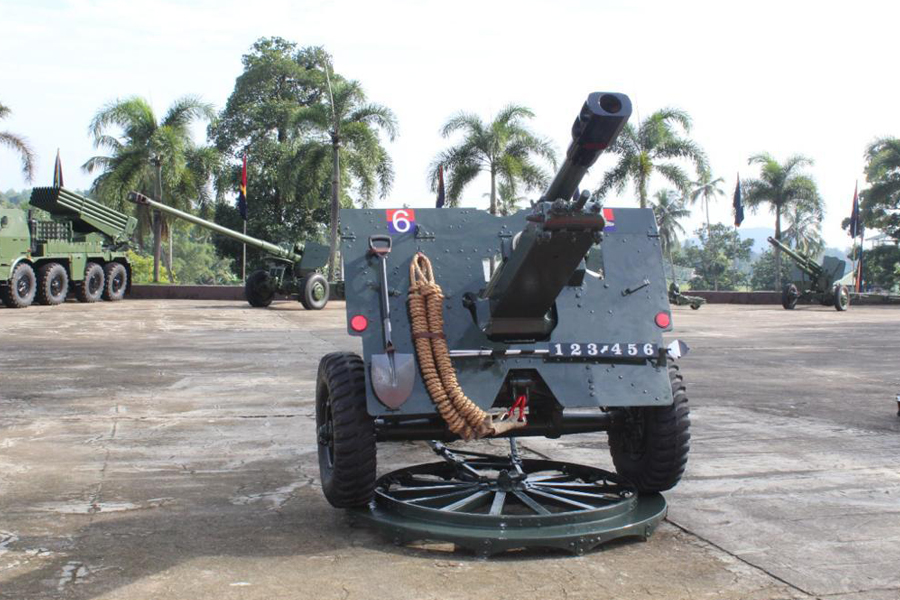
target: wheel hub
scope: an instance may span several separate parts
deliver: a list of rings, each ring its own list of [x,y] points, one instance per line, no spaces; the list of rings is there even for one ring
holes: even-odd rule
[[[355,515],[391,536],[396,543],[429,540],[447,541],[485,556],[520,548],[557,548],[578,554],[611,540],[622,537],[649,537],[666,514],[666,502],[660,494],[638,495],[634,486],[618,475],[598,468],[550,460],[523,459],[518,456],[512,439],[510,456],[504,457],[471,452],[451,451],[439,443],[432,443],[434,449],[445,461],[418,465],[387,473],[377,481],[374,500],[367,508],[354,510]]]

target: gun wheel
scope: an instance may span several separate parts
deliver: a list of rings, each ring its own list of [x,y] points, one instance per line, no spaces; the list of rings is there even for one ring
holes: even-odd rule
[[[369,507],[354,514],[388,534],[398,543],[435,540],[452,543],[485,556],[519,548],[558,548],[577,555],[613,539],[631,536],[649,536],[666,513],[665,500],[658,493],[639,498],[635,486],[618,475],[598,468],[549,460],[520,459],[516,454],[507,457],[447,449],[437,444],[446,461],[418,465],[398,470],[379,478],[375,490],[375,500]]]
[[[363,360],[354,353],[341,352],[328,354],[321,359],[318,370],[316,392],[316,422],[320,476],[323,492],[328,502],[337,508],[347,508],[367,505],[372,498],[376,474],[376,449],[374,419],[368,414],[366,404],[365,370]]]
[[[39,303],[45,305],[58,305],[65,301],[68,291],[69,282],[66,270],[60,263],[47,263],[40,267],[38,273],[38,279],[37,298]]]
[[[850,305],[850,296],[848,288],[841,284],[836,284],[833,291],[834,306],[837,311],[846,311]]]
[[[308,310],[320,310],[326,306],[329,298],[329,286],[328,282],[324,276],[318,273],[311,273],[302,281],[300,293],[300,301],[304,308]]]
[[[800,296],[799,291],[795,284],[791,283],[784,286],[782,293],[782,304],[784,309],[789,310],[794,310]]]
[[[90,262],[86,265],[83,281],[75,283],[75,291],[77,299],[81,302],[86,303],[92,303],[100,300],[104,289],[105,277],[103,268],[98,263]]]
[[[269,306],[274,298],[275,293],[271,285],[271,278],[268,272],[264,270],[260,270],[252,273],[247,279],[245,286],[245,298],[251,306],[260,308]]]
[[[128,285],[128,275],[127,270],[123,264],[116,262],[110,262],[104,267],[105,280],[105,284],[103,289],[102,298],[108,301],[118,301],[123,299]]]
[[[635,484],[640,492],[660,492],[673,488],[680,480],[686,467],[690,445],[690,419],[686,387],[676,365],[669,365],[669,374],[673,397],[673,404],[666,406],[627,408],[623,410],[626,416],[626,424],[609,431],[610,453],[617,472]]]

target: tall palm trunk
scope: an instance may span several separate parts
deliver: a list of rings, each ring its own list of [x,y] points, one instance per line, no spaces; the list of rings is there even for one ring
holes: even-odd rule
[[[339,141],[338,132],[332,133],[332,162],[333,162],[331,210],[330,235],[330,252],[328,264],[328,277],[335,279],[335,266],[339,225],[339,209],[340,205],[339,200],[340,181],[339,162]]]
[[[154,236],[153,245],[154,258],[153,269],[153,283],[159,283],[159,267],[161,255],[162,217],[160,210],[153,210],[153,232]],[[156,161],[157,177],[157,201],[162,201],[161,166],[161,162]]]
[[[782,289],[782,280],[781,276],[782,272],[781,265],[781,253],[780,249],[777,245],[775,248],[776,284],[776,290],[779,291]],[[781,240],[781,206],[776,204],[776,216],[775,239],[780,242]]]
[[[491,185],[490,206],[489,210],[490,214],[495,215],[497,214],[496,186],[496,174],[493,168],[491,170]]]
[[[174,229],[175,226],[174,221],[170,221],[168,229],[168,263],[167,265],[169,282],[173,284],[175,283],[173,268],[174,261],[173,263]]]

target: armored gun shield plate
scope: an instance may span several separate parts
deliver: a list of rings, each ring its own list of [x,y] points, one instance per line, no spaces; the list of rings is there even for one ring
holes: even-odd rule
[[[443,290],[444,332],[449,350],[492,350],[488,357],[454,358],[453,364],[462,390],[481,408],[489,411],[506,380],[521,369],[535,372],[563,408],[668,405],[673,401],[666,368],[652,358],[628,356],[616,357],[547,357],[552,344],[598,342],[664,348],[662,333],[671,329],[671,317],[655,219],[650,209],[603,209],[606,225],[599,271],[579,269],[559,295],[548,317],[556,320],[554,329],[545,339],[498,341],[487,337],[464,302],[484,290],[489,279],[492,259],[496,264],[511,252],[514,236],[526,226],[527,211],[504,217],[473,209],[346,209],[341,211],[341,233],[346,292],[348,334],[362,338],[364,360],[369,367],[373,355],[385,352],[381,324],[379,263],[368,252],[368,236],[375,234],[390,235],[394,243],[387,275],[393,343],[397,353],[415,354],[406,303],[409,290],[409,266],[418,251],[430,257],[436,280]],[[367,369],[367,407],[370,415],[435,415],[435,408],[417,372],[410,397],[397,411],[383,404],[374,393],[371,372]],[[366,322],[364,329],[353,329],[352,322]]]

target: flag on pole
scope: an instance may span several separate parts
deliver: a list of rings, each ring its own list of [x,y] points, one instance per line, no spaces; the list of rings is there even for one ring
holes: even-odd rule
[[[247,194],[246,190],[247,182],[247,159],[246,154],[243,157],[243,162],[241,180],[240,189],[238,199],[238,209],[242,219],[245,221],[247,220]]]
[[[55,163],[53,179],[53,187],[63,187],[63,176],[60,155],[59,149],[58,149]]]
[[[856,183],[854,192],[852,208],[849,227],[849,233],[853,239],[857,237],[861,234],[858,195],[858,182]]]
[[[439,165],[438,172],[438,189],[436,203],[436,208],[442,208],[445,203],[445,192],[443,170],[443,165]]]
[[[736,186],[733,199],[733,203],[735,222],[735,227],[739,227],[744,219],[744,214],[741,196],[741,190],[739,173],[738,173]]]

